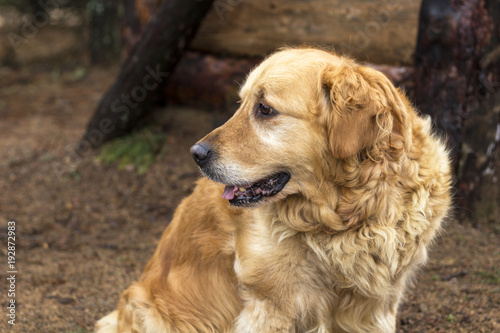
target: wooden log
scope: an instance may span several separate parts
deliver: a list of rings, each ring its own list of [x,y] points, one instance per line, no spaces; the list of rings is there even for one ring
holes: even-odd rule
[[[238,59],[208,55],[196,52],[188,51],[178,65],[166,87],[165,94],[168,103],[200,107],[218,112],[224,114],[233,114],[237,107],[238,95],[238,91],[241,85],[244,81],[249,71],[263,59],[259,58]]]
[[[183,51],[196,32],[202,19],[212,4],[212,0],[174,0],[163,2],[147,26],[139,41],[135,44],[121,69],[118,78],[102,99],[87,127],[79,146],[79,153],[83,153],[87,150],[98,146],[104,142],[128,132],[136,123],[138,119],[146,114],[151,109],[157,92],[163,91],[158,87],[164,87],[169,75],[173,71],[179,60]]]
[[[215,52],[225,54],[262,56],[275,51],[277,47],[285,45],[320,45],[333,48],[339,52],[347,54],[359,60],[373,63],[397,65],[411,65],[417,30],[419,1],[409,0],[382,0],[378,1],[360,0],[347,1],[343,0],[277,0],[273,1],[265,0],[244,1],[240,0],[219,0],[214,2],[214,10],[209,13],[192,45],[192,49],[207,52]]]
[[[413,65],[413,53],[415,46],[418,22],[418,13],[420,1],[408,0],[382,0],[378,1],[360,0],[347,1],[343,0],[254,0],[250,1],[236,0],[215,0],[212,9],[204,20],[189,49],[203,53],[236,57],[264,57],[283,45],[320,45],[354,57],[359,60],[374,63],[396,65]],[[147,17],[154,12],[153,0],[134,0],[135,11],[141,14],[141,22],[147,22]],[[126,38],[124,44],[134,43],[133,38]]]

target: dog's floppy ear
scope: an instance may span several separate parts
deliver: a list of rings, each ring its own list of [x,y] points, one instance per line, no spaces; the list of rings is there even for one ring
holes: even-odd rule
[[[407,115],[405,105],[392,83],[381,73],[373,69],[359,65],[350,60],[344,59],[341,65],[326,67],[321,74],[322,93],[328,100],[326,114],[326,123],[331,151],[336,158],[345,159],[358,153],[362,150],[374,145],[383,139],[389,137],[389,148],[402,149],[410,138],[406,133]]]

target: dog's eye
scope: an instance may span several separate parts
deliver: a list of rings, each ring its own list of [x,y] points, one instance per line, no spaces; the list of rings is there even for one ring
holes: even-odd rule
[[[259,112],[264,115],[266,116],[270,116],[271,115],[275,112],[273,108],[269,106],[262,103],[259,103]]]

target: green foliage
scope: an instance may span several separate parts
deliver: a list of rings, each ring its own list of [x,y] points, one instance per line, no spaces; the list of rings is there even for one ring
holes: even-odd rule
[[[139,132],[135,132],[127,136],[118,138],[103,145],[100,153],[97,158],[97,161],[107,166],[116,162],[119,169],[124,169],[131,166],[135,169],[138,174],[143,174],[154,161],[156,157],[160,152],[166,137],[162,134],[154,133],[147,129]]]
[[[77,331],[68,331],[65,333],[86,333],[87,331],[86,329],[79,327],[75,330]]]
[[[453,314],[449,314],[447,318],[450,323],[453,324],[455,323],[456,319]]]
[[[498,268],[494,268],[494,272],[487,272],[482,270],[480,271],[475,272],[475,274],[482,277],[484,282],[486,282],[492,284],[499,284],[500,282],[500,269]]]
[[[82,179],[82,174],[77,170],[72,170],[67,174],[64,176],[67,177],[65,178],[74,180],[79,181]]]

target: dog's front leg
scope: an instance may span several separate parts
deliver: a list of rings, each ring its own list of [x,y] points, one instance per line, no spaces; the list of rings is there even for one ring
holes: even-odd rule
[[[268,218],[270,214],[257,210],[249,211],[254,215],[247,218],[247,222],[239,228],[235,238],[235,248],[236,252],[234,268],[239,284],[239,295],[243,305],[243,309],[235,320],[232,333],[295,333],[296,327],[302,327],[299,318],[305,314],[303,310],[309,308],[307,295],[303,295],[300,286],[312,284],[308,281],[310,273],[305,255],[296,255],[297,247],[297,239],[290,237],[279,241],[273,237],[272,227],[273,223]]]
[[[246,303],[244,308],[236,320],[232,333],[295,333],[294,318],[286,314],[286,312],[276,306],[269,299],[262,300],[250,295],[246,299]]]
[[[240,281],[240,297],[243,302],[243,309],[235,320],[234,327],[231,333],[295,333],[295,322],[296,312],[291,301],[290,292],[293,281],[292,274],[282,273],[291,278],[284,285],[282,281],[271,279],[261,279],[267,274],[249,274],[249,271],[245,265],[240,266],[238,258],[235,262],[235,270]],[[248,285],[244,282],[250,282]],[[256,259],[255,255],[252,259]]]

